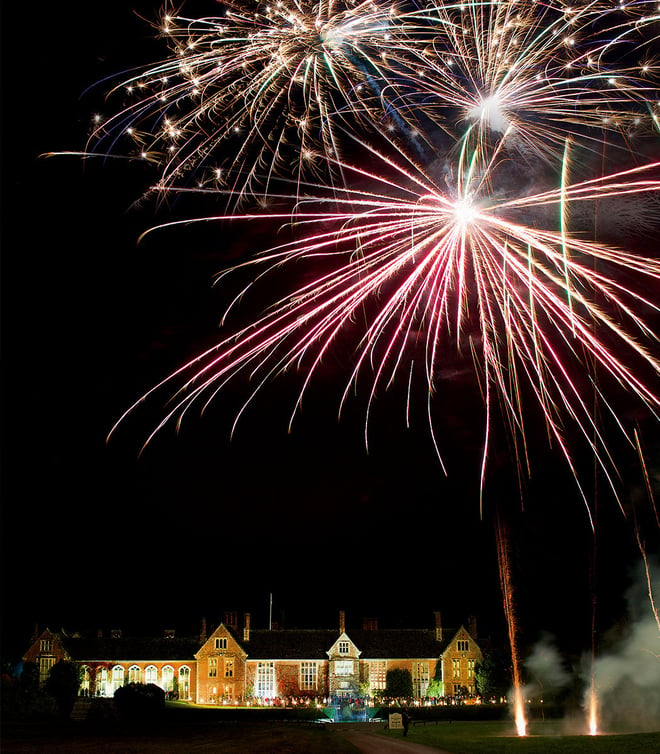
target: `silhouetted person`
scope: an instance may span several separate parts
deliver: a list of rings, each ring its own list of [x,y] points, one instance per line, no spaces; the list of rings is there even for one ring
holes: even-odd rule
[[[403,734],[404,737],[407,736],[410,722],[410,717],[407,712],[407,711],[404,710],[402,714]]]

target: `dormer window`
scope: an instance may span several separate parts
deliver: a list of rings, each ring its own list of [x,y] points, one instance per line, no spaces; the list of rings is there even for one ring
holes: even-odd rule
[[[227,640],[226,636],[221,638],[216,638],[215,641],[215,649],[218,650],[226,650],[227,648]]]
[[[338,653],[344,655],[349,653],[350,646],[349,641],[343,640],[339,642],[338,647]]]

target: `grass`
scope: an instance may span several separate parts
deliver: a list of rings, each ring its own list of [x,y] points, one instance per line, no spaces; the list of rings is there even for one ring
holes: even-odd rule
[[[135,728],[128,726],[113,726],[105,729],[78,724],[9,725],[3,731],[2,754],[133,754],[172,754],[177,752],[195,754],[358,754],[358,750],[327,725],[268,723],[216,723],[210,724]]]
[[[185,754],[357,754],[357,749],[341,736],[345,726],[338,724],[317,725],[304,720],[266,719],[260,715],[219,714],[218,710],[177,709],[170,706],[169,713],[156,721],[133,724],[114,718],[98,722],[38,723],[8,723],[3,727],[1,748],[3,754]],[[425,744],[456,754],[660,754],[660,732],[644,733],[622,733],[595,736],[575,735],[576,727],[571,730],[560,720],[532,721],[529,726],[529,736],[522,738],[516,736],[512,721],[456,721],[411,725],[407,741]],[[402,730],[385,730],[384,724],[354,723],[346,726],[372,734],[377,741],[381,736],[402,742]]]
[[[603,734],[595,736],[577,735],[563,721],[532,722],[529,726],[527,737],[517,737],[512,721],[492,722],[442,722],[437,725],[414,725],[409,728],[408,740],[436,747],[455,754],[611,754],[615,752],[625,754],[660,754],[660,732]],[[401,731],[388,731],[379,726],[378,734],[391,738],[402,739]]]

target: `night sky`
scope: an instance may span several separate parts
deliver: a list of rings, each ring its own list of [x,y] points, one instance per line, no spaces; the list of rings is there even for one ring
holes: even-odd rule
[[[289,435],[287,424],[298,381],[281,379],[256,402],[230,442],[231,423],[240,401],[239,390],[228,389],[202,418],[193,411],[178,435],[168,427],[138,458],[140,446],[162,414],[163,400],[150,401],[105,442],[116,419],[151,386],[215,341],[228,290],[212,285],[214,274],[263,241],[264,227],[238,232],[212,227],[155,232],[138,244],[138,235],[159,222],[200,212],[182,200],[160,208],[138,201],[157,173],[138,161],[43,157],[44,152],[82,151],[93,113],[103,111],[107,84],[92,85],[131,66],[157,59],[166,49],[132,10],[152,20],[158,7],[150,3],[89,4],[83,9],[39,2],[30,4],[30,18],[15,9],[3,9],[3,298],[4,352],[2,605],[4,657],[24,651],[34,624],[69,629],[123,628],[127,634],[174,627],[181,633],[197,632],[202,615],[214,624],[226,610],[251,611],[254,627],[266,627],[271,592],[275,620],[293,627],[334,627],[339,609],[346,610],[348,627],[361,625],[362,616],[377,616],[383,626],[432,627],[432,611],[441,609],[445,623],[453,626],[476,614],[480,633],[500,643],[505,633],[495,545],[494,513],[499,508],[509,525],[514,581],[523,641],[530,645],[546,630],[573,652],[590,647],[592,598],[596,597],[598,627],[603,632],[625,616],[623,594],[638,556],[630,512],[635,501],[645,518],[643,482],[630,452],[622,466],[622,496],[628,519],[598,485],[596,548],[584,506],[556,450],[548,449],[541,430],[531,442],[533,477],[526,480],[522,502],[507,440],[499,436],[486,483],[483,515],[479,511],[480,407],[469,398],[474,388],[460,368],[452,379],[463,402],[440,399],[448,477],[437,460],[422,416],[407,430],[400,390],[378,402],[366,453],[364,441],[364,400],[358,396],[338,423],[337,408],[350,355],[339,350],[325,365]],[[639,415],[646,448],[657,459],[658,427]],[[577,458],[593,496],[593,461]],[[650,549],[657,547],[657,526],[644,530]]]

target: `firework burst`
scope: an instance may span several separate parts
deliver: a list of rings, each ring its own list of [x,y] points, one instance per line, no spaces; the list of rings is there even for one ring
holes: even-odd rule
[[[172,57],[123,81],[112,94],[125,93],[128,104],[112,117],[98,124],[90,138],[89,153],[103,151],[106,145],[126,136],[133,142],[135,153],[160,163],[161,177],[157,188],[180,185],[227,186],[238,201],[246,195],[266,193],[277,175],[336,179],[327,157],[337,158],[342,149],[336,122],[344,128],[376,127],[386,121],[408,132],[414,127],[388,104],[399,88],[394,78],[409,70],[415,40],[405,16],[392,4],[299,0],[278,0],[270,4],[227,4],[223,16],[195,19],[164,14],[158,28],[172,48]]]
[[[335,267],[277,302],[268,313],[179,370],[171,379],[183,380],[175,403],[158,428],[175,418],[180,419],[195,402],[206,401],[238,374],[248,374],[254,387],[240,414],[267,381],[286,371],[298,368],[305,374],[296,407],[325,356],[344,331],[353,331],[366,312],[373,312],[358,340],[354,365],[341,404],[364,373],[371,386],[367,419],[378,390],[406,379],[421,342],[429,417],[437,379],[451,350],[458,351],[468,342],[485,403],[482,478],[483,485],[495,406],[504,414],[524,463],[526,435],[522,392],[531,392],[552,437],[572,465],[568,430],[574,424],[608,475],[611,471],[605,441],[594,421],[590,406],[574,376],[576,363],[583,369],[595,363],[655,412],[660,402],[652,380],[644,382],[630,365],[641,362],[657,377],[660,363],[644,345],[654,341],[654,333],[640,312],[658,309],[641,290],[660,281],[660,262],[569,234],[567,228],[543,229],[532,222],[550,207],[558,218],[573,206],[618,197],[640,196],[659,191],[658,163],[523,196],[503,194],[501,177],[510,162],[493,153],[462,151],[453,176],[437,181],[397,150],[394,159],[361,142],[375,168],[372,172],[344,162],[337,166],[354,181],[373,187],[369,190],[306,187],[310,195],[298,203],[293,222],[303,237],[244,264],[257,269],[256,278],[285,264],[332,262]],[[635,286],[620,284],[621,275],[636,277]]]
[[[507,145],[533,161],[540,159],[554,162],[560,158],[567,134],[599,147],[603,130],[633,135],[654,126],[647,107],[657,96],[657,68],[649,55],[650,43],[647,32],[658,24],[658,10],[648,2],[614,5],[596,0],[574,6],[562,3],[513,2],[470,2],[458,5],[437,5],[424,15],[437,30],[437,37],[425,48],[415,84],[417,101],[420,89],[427,94],[420,100],[427,114],[459,141],[468,129],[473,140],[479,141],[506,138]]]
[[[617,226],[643,209],[646,223],[657,229],[658,162],[633,149],[630,142],[657,127],[657,66],[652,55],[660,16],[656,5],[645,0],[614,4],[590,0],[571,7],[559,0],[406,5],[354,0],[284,0],[271,4],[227,4],[222,15],[197,19],[164,13],[158,27],[170,46],[172,56],[127,78],[112,94],[128,98],[117,114],[95,125],[88,152],[111,153],[128,137],[138,153],[160,165],[155,195],[199,192],[230,207],[202,221],[272,220],[292,225],[295,240],[251,258],[241,266],[259,280],[275,268],[308,265],[311,277],[271,304],[264,313],[161,383],[178,390],[158,429],[216,395],[227,382],[245,374],[252,381],[243,411],[266,383],[286,370],[299,369],[303,379],[294,413],[326,354],[361,322],[341,406],[360,377],[369,383],[366,426],[377,393],[395,383],[409,383],[420,363],[429,422],[434,430],[433,397],[447,360],[468,353],[485,404],[481,472],[483,489],[495,418],[502,417],[511,434],[519,468],[527,467],[528,405],[540,412],[550,437],[576,475],[571,442],[577,435],[587,444],[614,489],[614,464],[585,387],[608,409],[625,434],[624,424],[601,385],[602,377],[635,396],[654,414],[659,406],[657,345],[651,318],[656,315],[660,265],[652,251],[643,256],[600,240],[599,211]],[[254,214],[242,208],[254,197],[288,207],[280,213],[263,209]],[[439,458],[443,455],[437,431],[432,434]],[[616,162],[607,167],[615,146]]]

